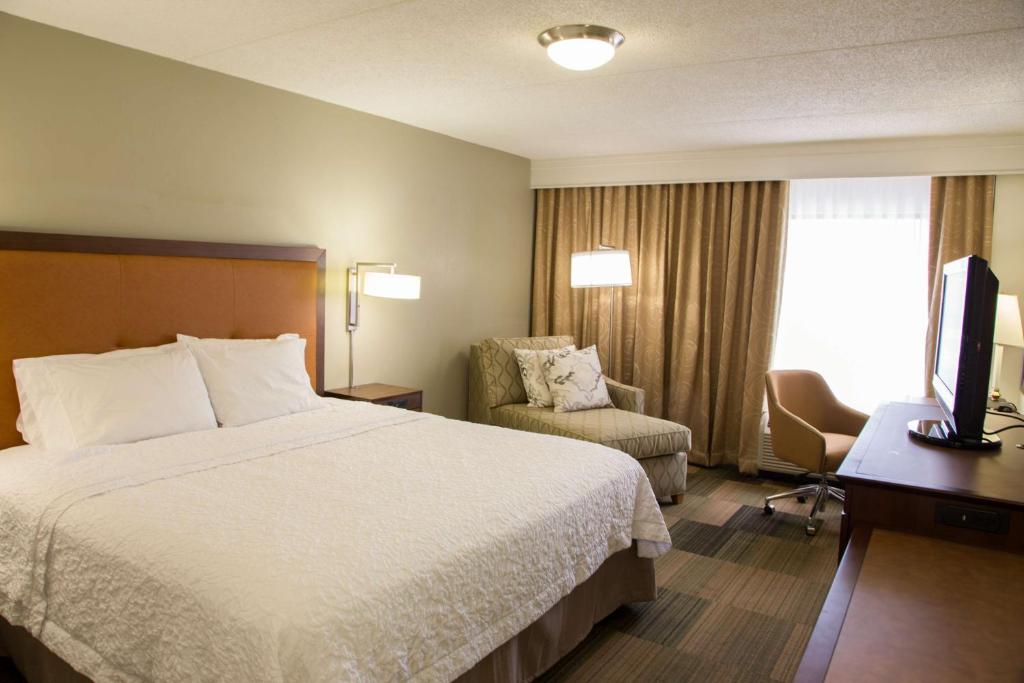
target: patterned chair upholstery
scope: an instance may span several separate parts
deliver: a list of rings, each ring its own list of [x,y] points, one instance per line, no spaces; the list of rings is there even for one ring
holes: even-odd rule
[[[644,390],[606,379],[614,407],[555,414],[553,408],[529,407],[513,349],[556,349],[574,343],[570,336],[488,339],[471,347],[470,356],[468,417],[475,422],[596,442],[622,451],[637,459],[648,475],[656,496],[679,502],[685,490],[688,451],[690,447],[690,430],[680,424],[644,415]]]

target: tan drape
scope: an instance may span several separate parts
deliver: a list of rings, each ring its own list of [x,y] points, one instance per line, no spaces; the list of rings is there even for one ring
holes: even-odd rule
[[[931,190],[928,276],[930,284],[928,300],[929,318],[926,341],[926,365],[925,390],[927,396],[934,396],[931,385],[942,288],[942,266],[948,262],[970,255],[977,255],[988,260],[991,255],[995,176],[932,177]]]
[[[780,181],[543,189],[536,196],[532,326],[533,335],[572,334],[581,345],[598,344],[604,369],[613,378],[645,389],[647,413],[686,424],[694,431],[690,461],[699,464],[738,463],[742,472],[756,473],[757,442],[777,306],[785,232],[788,183]],[[634,280],[632,288],[570,289],[570,253],[597,248],[601,243],[630,251]],[[613,356],[609,359],[609,302],[614,304]]]

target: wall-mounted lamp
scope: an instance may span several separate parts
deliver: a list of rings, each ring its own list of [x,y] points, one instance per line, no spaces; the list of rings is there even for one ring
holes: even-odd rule
[[[348,388],[354,387],[354,334],[359,324],[359,295],[360,291],[359,282],[360,268],[372,268],[386,270],[387,272],[372,271],[364,274],[362,293],[372,297],[413,300],[420,298],[420,290],[421,280],[419,276],[400,274],[395,273],[396,263],[358,262],[355,266],[347,269],[347,328],[350,346],[349,353]]]

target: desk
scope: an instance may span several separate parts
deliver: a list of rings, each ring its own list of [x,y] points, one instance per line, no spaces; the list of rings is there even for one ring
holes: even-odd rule
[[[999,451],[965,451],[936,447],[909,438],[906,423],[916,419],[937,419],[941,413],[933,401],[884,404],[873,414],[837,473],[846,491],[841,531],[839,567],[795,677],[796,683],[896,681],[903,680],[1024,680],[1024,452],[1014,446],[1023,440],[1019,429],[1004,433],[1003,446]],[[1006,418],[993,417],[987,426],[991,429],[1008,423]]]
[[[1024,556],[881,529],[857,528],[795,679],[795,683],[888,683],[892,681],[926,681],[933,683],[972,681],[1024,681],[1024,648],[1020,647],[1024,626]],[[822,623],[829,613],[838,618],[825,630]]]
[[[906,424],[913,419],[937,419],[941,414],[933,400],[914,403],[891,403],[883,405],[874,413],[837,472],[846,490],[839,551],[841,556],[858,524],[941,538],[956,542],[1024,553],[1024,451],[1015,447],[1024,430],[1005,432],[1003,448],[996,451],[965,451],[929,445],[909,438]]]

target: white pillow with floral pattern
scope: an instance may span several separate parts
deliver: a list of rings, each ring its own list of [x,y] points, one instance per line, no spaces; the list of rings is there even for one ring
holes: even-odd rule
[[[514,349],[515,358],[519,367],[524,387],[528,400],[528,405],[535,407],[551,407],[553,403],[551,393],[548,386],[543,365],[546,361],[549,350]],[[577,349],[574,344],[558,349],[560,351]]]
[[[543,365],[555,412],[569,412],[594,408],[609,407],[613,405],[604,379],[596,346],[591,346],[581,350],[562,350],[545,352],[549,355]]]

